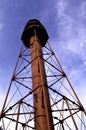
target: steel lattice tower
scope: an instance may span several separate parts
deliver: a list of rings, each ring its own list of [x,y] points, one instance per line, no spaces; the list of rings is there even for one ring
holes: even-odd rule
[[[26,25],[22,34],[21,38],[23,42],[18,58],[8,89],[3,105],[2,110],[0,113],[0,128],[4,130],[58,130],[86,130],[86,112],[77,95],[67,76],[64,71],[57,58],[49,43],[47,43],[48,37],[46,30],[42,24],[37,20],[35,19],[31,19]]]

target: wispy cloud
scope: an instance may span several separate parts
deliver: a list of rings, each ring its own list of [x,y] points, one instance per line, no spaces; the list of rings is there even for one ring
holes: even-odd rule
[[[0,112],[1,110],[3,105],[2,100],[3,102],[5,98],[5,94],[6,96],[4,89],[3,91],[3,87],[0,83],[0,103],[1,101],[0,106]]]
[[[3,29],[4,25],[5,24],[0,23],[0,31]]]
[[[4,26],[3,17],[3,10],[2,3],[4,2],[1,2],[0,5],[0,32],[2,30]],[[1,34],[0,33],[0,35],[1,35]]]
[[[79,11],[78,14],[80,15],[77,15],[83,18],[83,19],[80,20],[86,19],[86,17],[83,16],[86,16],[86,1],[84,0],[80,3]]]
[[[85,58],[86,54],[85,55],[86,45],[86,38],[85,33],[86,35],[86,29],[84,23],[84,21],[81,21],[81,18],[85,19],[84,16],[85,18],[86,11],[84,11],[86,4],[85,0],[80,3],[76,3],[78,4],[78,7],[75,3],[75,7],[71,7],[71,8],[70,10],[71,2],[61,0],[56,2],[58,3],[56,4],[57,8],[56,7],[57,14],[57,18],[58,34],[57,41],[59,40],[61,46],[62,44],[62,48],[64,52],[68,51],[69,52],[77,54],[83,59]],[[70,13],[73,11],[74,14]]]
[[[86,35],[85,37],[86,31],[86,8],[86,2],[85,0],[81,1],[71,1],[69,2],[68,0],[64,1],[65,0],[58,0],[60,1],[56,1],[56,5],[54,7],[57,13],[56,14],[56,29],[55,36],[56,34],[56,38],[55,40],[54,38],[52,42],[55,44],[51,44],[56,47],[52,47],[56,50],[57,56],[59,53],[59,58],[64,68],[73,84],[75,89],[77,88],[77,90],[76,90],[82,102],[86,105],[85,100],[84,100],[86,97],[83,95],[85,95],[86,83],[85,84],[86,77],[85,79],[86,71]]]

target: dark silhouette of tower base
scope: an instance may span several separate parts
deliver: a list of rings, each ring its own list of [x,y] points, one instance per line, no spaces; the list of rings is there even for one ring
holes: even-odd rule
[[[49,43],[47,43],[48,37],[46,30],[42,24],[37,20],[35,19],[31,19],[26,25],[22,34],[21,38],[23,42],[16,64],[7,93],[3,105],[2,110],[0,113],[0,129],[3,130],[85,130],[86,128],[86,114],[85,110],[78,97],[73,87],[68,79],[68,78],[60,64],[56,56]]]

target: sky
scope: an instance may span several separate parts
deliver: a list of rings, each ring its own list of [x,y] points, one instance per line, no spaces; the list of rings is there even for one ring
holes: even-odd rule
[[[44,25],[48,33],[49,37],[49,42],[56,54],[56,55],[60,62],[64,70],[71,82],[74,87],[75,90],[83,105],[86,106],[86,0],[35,0],[0,0],[0,100],[4,100],[3,99],[5,95],[14,69],[17,58],[22,44],[21,37],[22,32],[25,25],[28,20],[36,18],[37,19]]]

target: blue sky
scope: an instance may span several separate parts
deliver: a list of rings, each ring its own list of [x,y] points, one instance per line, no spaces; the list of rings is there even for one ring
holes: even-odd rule
[[[49,35],[49,43],[50,43],[58,58],[62,66],[69,78],[74,88],[83,104],[86,106],[86,0],[41,0],[11,0],[0,0],[0,94],[2,99],[4,98],[3,97],[6,93],[10,80],[12,74],[14,69],[18,54],[19,53],[22,42],[21,41],[21,35],[24,27],[27,21],[31,19],[35,18],[41,21],[42,23],[46,28]]]

